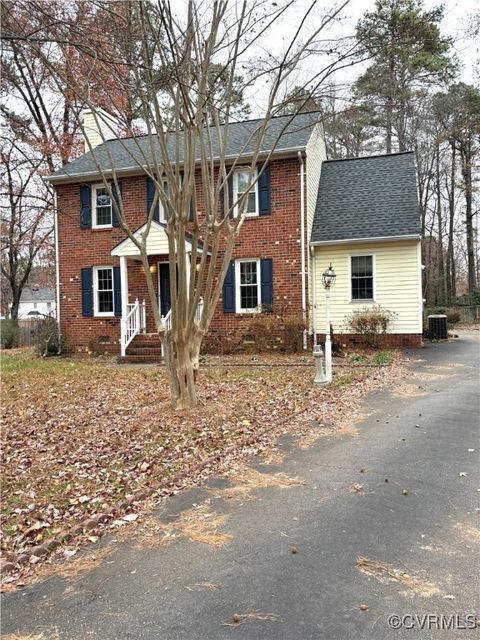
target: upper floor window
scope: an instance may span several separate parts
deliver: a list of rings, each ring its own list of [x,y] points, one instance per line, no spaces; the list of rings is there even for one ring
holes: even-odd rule
[[[257,259],[253,260],[237,260],[235,263],[236,275],[235,279],[236,283],[236,293],[235,297],[237,307],[235,312],[240,313],[259,311],[261,304],[261,289],[260,266],[260,260]]]
[[[234,194],[234,202],[237,202],[236,209],[236,214],[238,214],[239,204],[240,198],[246,193],[245,215],[250,216],[255,216],[259,214],[258,197],[258,182],[257,182],[249,187],[249,183],[256,178],[256,173],[248,170],[235,171],[233,182]]]
[[[164,204],[159,197],[159,216],[160,222],[167,222],[170,216],[171,212],[171,205],[167,202],[164,206]],[[166,199],[168,200],[169,196],[169,187],[168,180],[164,179],[162,184]]]
[[[113,271],[113,267],[97,267],[93,269],[94,308],[94,316],[114,316],[114,292]]]
[[[359,256],[351,256],[351,300],[374,301],[374,261],[372,255],[363,255]]]
[[[103,184],[101,184],[92,186],[92,215],[93,213],[92,226],[95,228],[108,227],[112,227],[112,202],[108,191]]]

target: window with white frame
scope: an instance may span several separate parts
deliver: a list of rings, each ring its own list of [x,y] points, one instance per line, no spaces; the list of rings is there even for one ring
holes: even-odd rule
[[[374,301],[374,260],[372,255],[360,255],[358,256],[351,256],[350,260],[351,274],[351,297],[352,301]]]
[[[113,269],[112,267],[96,267],[93,271],[94,303],[94,316],[114,316],[114,292]]]
[[[235,262],[236,304],[236,313],[245,313],[259,311],[261,304],[261,291],[260,262],[259,258],[252,260],[238,260]]]
[[[108,191],[103,184],[99,184],[92,187],[92,204],[93,222],[92,226],[96,228],[108,227],[112,227],[112,202]]]
[[[159,199],[159,218],[161,222],[167,222],[169,216],[171,211],[171,207],[168,204],[165,206],[160,197]],[[163,179],[163,190],[167,199],[168,199],[169,195],[169,187],[167,179]]]
[[[237,202],[236,209],[238,215],[239,203],[242,196],[247,193],[246,198],[245,215],[250,216],[254,216],[258,215],[258,182],[257,182],[249,187],[249,183],[256,178],[256,172],[245,170],[235,172],[233,181],[234,191],[234,202]]]

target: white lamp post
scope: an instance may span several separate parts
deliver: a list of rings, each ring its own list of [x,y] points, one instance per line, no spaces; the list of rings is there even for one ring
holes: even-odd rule
[[[330,262],[329,268],[322,274],[322,281],[325,292],[326,331],[325,348],[325,371],[327,382],[332,382],[332,347],[331,342],[330,319],[330,288],[334,285],[336,278],[336,274]]]

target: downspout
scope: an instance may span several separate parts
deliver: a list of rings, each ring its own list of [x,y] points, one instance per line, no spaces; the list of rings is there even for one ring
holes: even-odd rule
[[[60,315],[60,272],[59,249],[58,224],[57,190],[54,186],[54,225],[55,247],[55,270],[56,282],[55,286],[56,290],[56,317],[58,328],[58,339],[59,349],[61,344]]]
[[[312,322],[313,342],[314,348],[317,344],[316,323],[316,297],[315,274],[315,266],[316,268],[315,259],[315,248],[310,246],[311,260],[312,284]]]
[[[300,164],[300,218],[301,240],[301,286],[302,308],[302,318],[305,323],[306,321],[306,284],[305,261],[305,195],[304,191],[305,181],[305,168],[302,153],[298,150],[298,156]],[[303,349],[307,350],[307,329],[304,327],[303,336]]]

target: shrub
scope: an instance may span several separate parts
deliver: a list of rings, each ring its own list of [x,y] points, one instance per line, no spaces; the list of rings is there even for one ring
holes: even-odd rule
[[[371,306],[356,310],[349,316],[345,320],[347,327],[354,333],[363,336],[367,345],[373,348],[379,347],[383,337],[398,315],[378,305]]]
[[[10,349],[15,348],[19,346],[20,336],[20,330],[17,324],[13,320],[9,319],[1,320],[0,339],[1,347],[5,349]]]
[[[393,357],[391,352],[387,351],[381,351],[373,356],[372,360],[372,364],[379,365],[383,365],[388,364],[391,362]]]
[[[35,328],[34,344],[37,355],[44,356],[60,355],[64,351],[65,343],[64,337],[60,335],[58,325],[55,319],[50,317],[46,317],[36,322]]]

